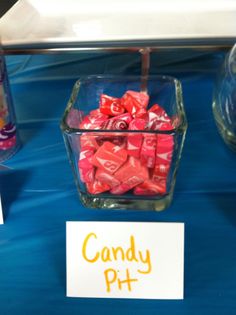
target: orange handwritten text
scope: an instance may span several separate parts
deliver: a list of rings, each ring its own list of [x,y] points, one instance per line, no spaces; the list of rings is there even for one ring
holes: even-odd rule
[[[115,261],[126,262],[130,265],[127,266],[130,267],[134,270],[133,264],[137,265],[136,271],[140,274],[150,274],[152,270],[152,267],[150,250],[147,249],[142,251],[137,248],[135,237],[132,235],[130,236],[128,246],[124,248],[120,246],[113,247],[103,246],[99,249],[98,242],[98,237],[95,233],[91,232],[85,238],[83,242],[82,249],[82,257],[89,263],[95,263],[99,261],[106,263],[110,263]],[[125,268],[125,275],[121,276],[122,270],[115,270],[114,268],[107,268],[104,272],[105,283],[107,292],[111,292],[111,287],[114,286],[119,290],[122,290],[124,286],[130,291],[132,291],[131,283],[139,281],[137,277],[131,277],[129,268]],[[119,264],[118,267],[120,269]]]

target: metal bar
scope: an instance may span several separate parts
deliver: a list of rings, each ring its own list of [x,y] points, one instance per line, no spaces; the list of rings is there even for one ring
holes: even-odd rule
[[[141,56],[141,91],[147,93],[147,84],[149,71],[150,65],[150,48],[144,48],[140,50]]]
[[[62,48],[45,48],[41,49],[35,48],[24,49],[16,48],[3,48],[4,54],[9,55],[13,55],[20,54],[18,55],[31,54],[46,54],[65,53],[88,52],[125,52],[139,52],[143,47],[102,47],[94,48],[90,47]],[[151,52],[154,52],[167,50],[182,49],[189,49],[202,51],[206,51],[229,50],[234,45],[207,45],[199,46],[189,45],[181,46],[175,45],[177,46],[161,46],[149,48]]]

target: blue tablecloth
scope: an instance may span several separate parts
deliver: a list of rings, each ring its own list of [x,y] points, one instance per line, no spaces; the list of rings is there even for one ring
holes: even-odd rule
[[[79,201],[59,126],[59,122],[74,83],[80,75],[100,73],[139,73],[140,61],[138,55],[122,54],[79,54],[28,56],[8,56],[7,62],[23,148],[5,164],[9,169],[1,172],[1,189],[5,215],[5,225],[0,226],[0,315],[37,315],[128,314],[156,314],[160,315],[181,314],[236,314],[236,155],[225,146],[216,129],[211,109],[213,80],[224,55],[220,53],[181,52],[156,54],[152,56],[152,73],[167,73],[177,77],[183,82],[183,94],[189,126],[177,179],[173,203],[167,211],[159,212],[90,210],[83,207]],[[90,299],[72,299],[65,296],[66,285],[65,244],[65,222],[72,220],[185,222],[185,299],[181,301]]]

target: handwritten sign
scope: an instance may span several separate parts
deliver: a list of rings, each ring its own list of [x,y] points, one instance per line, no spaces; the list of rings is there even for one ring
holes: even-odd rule
[[[0,224],[1,224],[5,223],[3,221],[3,213],[1,199],[1,194],[0,196]]]
[[[184,250],[184,223],[145,223],[123,222],[67,222],[67,296],[74,297],[115,298],[171,299],[183,299],[183,272]]]

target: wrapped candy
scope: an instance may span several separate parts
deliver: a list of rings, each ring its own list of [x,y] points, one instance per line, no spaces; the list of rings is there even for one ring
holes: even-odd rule
[[[163,181],[155,182],[151,180],[147,180],[142,183],[134,188],[134,194],[137,195],[152,195],[165,194],[166,192],[166,181]]]
[[[126,147],[125,138],[124,136],[120,136],[114,133],[114,135],[110,133],[109,134],[108,136],[107,134],[101,135],[96,137],[96,141],[99,146],[103,146],[101,145],[105,142],[111,142],[112,144],[120,146],[120,147],[125,149]]]
[[[94,153],[94,151],[89,148],[84,148],[82,152],[81,150],[80,157],[80,158],[78,162],[78,166],[80,174],[81,181],[85,183],[90,183],[94,181],[94,175],[95,171],[94,167],[91,162],[91,159]]]
[[[155,165],[156,154],[156,150],[157,142],[156,135],[150,134],[145,134],[144,137],[141,149],[140,156],[142,164],[149,168],[153,168]]]
[[[141,183],[143,180],[138,177],[134,176],[125,182],[123,183],[118,186],[112,188],[110,192],[117,195],[123,194],[127,192],[137,185]]]
[[[156,164],[154,169],[153,170],[153,174],[154,174],[159,177],[162,177],[167,178],[170,168],[170,164],[168,163],[164,164],[164,163],[162,164]]]
[[[125,114],[114,117],[111,118],[104,122],[101,127],[103,128],[101,129],[114,130],[124,130],[128,129],[128,127],[131,121],[132,121],[132,117],[129,113],[125,113]]]
[[[127,150],[128,154],[134,157],[139,158],[141,146],[142,146],[143,139],[143,135],[141,133],[139,134],[129,134],[127,138]],[[129,125],[129,130],[144,130],[146,127],[147,121],[144,119],[138,118],[136,118],[132,120]]]
[[[124,130],[128,129],[129,124],[132,120],[132,116],[128,113],[121,115],[111,118],[106,121],[101,125],[101,129],[110,130]],[[120,136],[116,134],[112,135],[110,132],[108,136],[105,132],[101,137],[101,135],[96,138],[97,143],[101,146],[105,141],[109,141],[116,145],[120,145],[124,149],[126,145],[125,140],[126,140],[124,136]]]
[[[148,129],[151,130],[172,130],[173,128],[172,123],[171,125],[171,120],[168,116],[164,109],[157,104],[154,104],[148,111]]]
[[[119,119],[113,120],[115,119],[108,119],[110,120],[106,120],[101,126],[102,129],[109,130],[124,130],[128,129],[128,123],[126,121]]]
[[[84,134],[80,136],[80,146],[82,151],[84,147],[85,148],[89,148],[94,151],[95,150],[97,150],[99,146],[98,145],[96,139],[97,138],[93,135],[88,134]]]
[[[93,182],[87,183],[86,182],[86,187],[89,193],[92,194],[99,194],[109,190],[110,188],[111,187],[106,184],[102,183],[99,181],[95,179]]]
[[[136,175],[144,180],[144,179],[148,178],[148,170],[141,164],[140,160],[137,159],[131,156],[130,156],[127,161],[114,175],[116,178],[122,182],[124,182],[131,177]]]
[[[172,158],[174,146],[174,140],[172,135],[157,134],[157,139],[156,158],[156,164],[166,164],[170,165]]]
[[[100,182],[108,185],[112,188],[116,186],[120,185],[121,182],[119,180],[109,173],[100,168],[98,168],[95,175],[96,179],[100,181]]]
[[[121,100],[118,98],[113,97],[103,94],[101,94],[100,99],[100,112],[107,115],[111,116],[115,116],[123,114],[125,110],[121,103]]]
[[[150,113],[154,113],[157,117],[157,119],[163,121],[167,122],[171,122],[171,120],[168,116],[166,112],[162,107],[157,104],[155,104],[147,111]]]
[[[91,115],[85,116],[79,126],[80,129],[101,129],[102,124],[107,120],[109,116],[102,113],[98,113],[97,115]]]
[[[139,92],[128,90],[123,96],[121,100],[121,103],[126,110],[135,118],[135,117],[139,118],[145,116],[147,105],[148,107],[149,98],[148,94],[147,94],[143,92]]]
[[[148,171],[146,167],[142,166],[139,160],[133,157],[129,157],[128,161],[114,174],[115,178],[119,180],[121,183],[120,185],[115,187],[111,189],[111,193],[114,194],[122,194],[130,190],[134,187],[146,180],[149,176]]]
[[[97,167],[99,167],[111,174],[115,173],[125,162],[127,158],[127,154],[126,150],[109,142],[104,142],[103,144],[97,151],[93,156],[91,160],[93,165]]]

